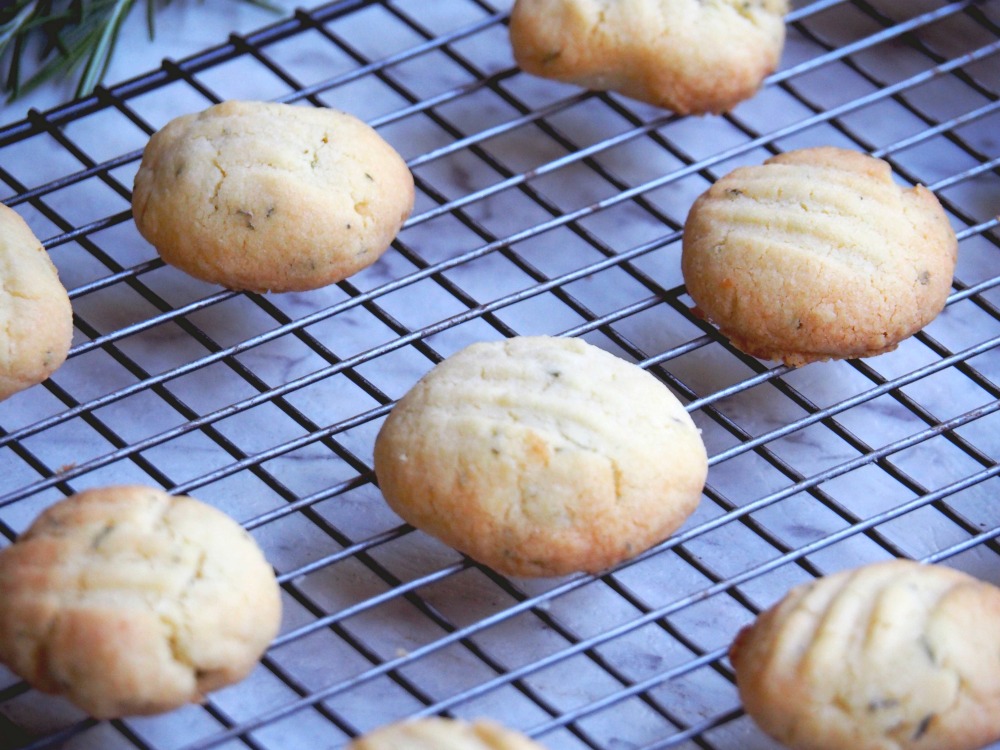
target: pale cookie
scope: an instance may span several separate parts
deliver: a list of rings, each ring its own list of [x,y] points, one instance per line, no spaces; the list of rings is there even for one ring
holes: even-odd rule
[[[795,588],[737,637],[730,653],[740,695],[748,715],[767,733],[794,750],[974,750],[1000,738],[1000,589],[950,568],[900,560],[874,564],[832,575]]]
[[[374,730],[356,739],[348,746],[350,750],[543,750],[543,746],[520,733],[488,720],[467,721],[434,717],[415,720],[399,721]]]
[[[164,712],[201,699],[208,692],[245,678],[278,631],[281,612],[279,592],[273,572],[253,539],[234,521],[215,508],[185,496],[172,497],[159,490],[138,486],[119,486],[86,491],[57,503],[44,512],[16,542],[0,552],[0,660],[38,690],[64,696],[97,719]]]
[[[763,165],[740,167],[717,181],[693,203],[683,230],[682,270],[687,288],[699,311],[745,353],[795,366],[821,360],[872,356],[895,349],[899,342],[924,327],[942,311],[949,293],[957,256],[957,238],[936,196],[921,186],[906,189],[894,183],[888,163],[854,151],[826,146],[789,152],[767,160]]]
[[[71,301],[59,278],[57,270],[40,242],[22,218],[12,209],[0,203],[0,330],[4,333],[0,347],[0,400],[45,380],[65,361],[71,344],[73,329]]]
[[[765,77],[777,68],[785,40],[784,16],[789,6],[787,0],[516,0],[510,19],[510,39],[516,62],[526,72],[596,90],[610,90],[682,114],[720,113],[757,93]]]
[[[475,344],[446,359],[424,376],[394,407],[380,431],[375,444],[375,470],[386,501],[404,520],[498,571],[515,576],[555,576],[577,571],[597,572],[633,556],[670,536],[698,505],[707,472],[706,449],[690,416],[670,390],[650,373],[581,340],[538,336]]]
[[[402,158],[373,128],[351,115],[329,109],[261,102],[228,101],[171,121],[149,139],[135,181],[132,206],[137,228],[167,262],[198,278],[234,289],[277,292],[314,289],[343,279],[374,263],[390,245],[414,206],[414,179]]]

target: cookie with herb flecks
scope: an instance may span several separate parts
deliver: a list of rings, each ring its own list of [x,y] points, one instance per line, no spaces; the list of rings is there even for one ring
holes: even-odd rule
[[[739,692],[748,715],[767,733],[794,750],[974,750],[1000,738],[1000,588],[951,568],[895,559],[837,573],[795,588],[737,636],[730,653]]]
[[[412,210],[414,199],[413,177],[400,155],[370,126],[351,115],[336,110],[266,102],[230,101],[174,119],[150,137],[135,179],[132,207],[137,228],[164,260],[195,277],[234,289],[278,292],[314,289],[346,278],[375,262],[388,248]]]
[[[691,417],[670,390],[651,373],[580,339],[529,336],[472,345],[436,365],[396,404],[377,435],[374,457],[376,474],[386,502],[406,521],[500,572],[520,576],[555,576],[577,571],[597,572],[629,558],[668,538],[698,506],[707,472],[706,448]]]
[[[777,67],[785,40],[784,16],[789,6],[787,0],[516,0],[510,19],[510,39],[516,62],[528,73],[601,91],[610,90],[682,114],[720,113],[755,95],[766,76]]]
[[[957,257],[957,238],[937,197],[923,186],[903,187],[893,180],[889,163],[859,152],[835,147],[814,147],[780,154],[759,165],[739,167],[715,182],[691,207],[683,230],[682,269],[687,289],[697,307],[738,348],[751,355],[796,366],[815,361],[872,356],[896,349],[899,343],[931,322],[943,310],[951,285]]]
[[[57,502],[42,513],[12,545],[0,551],[0,660],[38,690],[64,696],[97,719],[158,713],[202,700],[208,692],[239,681],[250,672],[278,630],[281,612],[280,592],[272,571],[256,543],[236,522],[217,509],[187,496],[171,496],[155,488],[130,485],[91,489]]]
[[[16,211],[0,203],[0,329],[3,333],[3,342],[0,348],[0,400],[45,380],[64,363],[70,349],[73,331],[72,308],[68,293],[60,281],[56,267],[31,229]]]

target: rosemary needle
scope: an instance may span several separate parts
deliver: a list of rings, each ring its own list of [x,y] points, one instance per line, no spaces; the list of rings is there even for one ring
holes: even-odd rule
[[[5,70],[0,83],[0,89],[6,91],[10,100],[27,93],[52,78],[71,75],[77,67],[82,66],[76,89],[76,96],[86,96],[99,84],[108,70],[124,21],[137,0],[4,0],[0,5],[0,68]],[[40,67],[22,82],[23,57],[29,49],[38,49],[40,53]],[[154,17],[159,7],[168,4],[172,0],[145,0],[147,28],[151,39],[154,34]],[[239,0],[275,11],[279,9],[266,0]]]

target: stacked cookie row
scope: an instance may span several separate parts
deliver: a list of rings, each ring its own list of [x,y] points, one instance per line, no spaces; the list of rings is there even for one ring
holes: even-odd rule
[[[936,196],[921,186],[896,186],[887,162],[843,148],[817,147],[780,154],[759,165],[738,168],[715,182],[690,208],[684,230],[681,269],[696,312],[713,321],[735,346],[749,354],[794,366],[835,358],[863,357],[886,353],[934,319],[945,306],[957,257],[957,239]],[[261,102],[226,102],[170,122],[150,139],[135,179],[133,209],[136,225],[165,261],[201,279],[239,290],[276,292],[313,289],[342,280],[375,262],[388,248],[413,208],[414,180],[400,156],[368,126],[344,112]],[[14,211],[0,205],[0,261],[5,265],[2,314],[9,341],[0,364],[0,399],[45,379],[66,360],[72,332],[71,303],[39,241]]]
[[[0,557],[0,660],[38,689],[66,696],[94,717],[104,718],[169,711],[246,677],[280,629],[280,590],[260,549],[239,525],[217,510],[193,499],[137,485],[88,490],[51,506]],[[992,660],[1000,651],[1000,589],[956,570],[897,559],[837,573],[795,588],[738,634],[729,653],[744,708],[765,731],[793,749],[917,750],[928,747],[973,750],[1000,737],[1000,674]],[[541,750],[526,737],[489,722],[422,720],[389,725],[353,743],[353,750],[448,748]]]

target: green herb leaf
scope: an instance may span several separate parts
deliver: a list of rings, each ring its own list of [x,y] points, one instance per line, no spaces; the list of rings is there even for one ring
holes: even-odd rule
[[[86,96],[102,81],[110,65],[123,23],[135,4],[135,0],[9,0],[0,6],[0,70],[6,70],[0,81],[0,89],[7,92],[9,101],[25,94],[54,78],[71,75],[78,67],[82,67],[76,90],[76,96]],[[22,80],[23,58],[29,49],[40,49],[41,66],[26,80]],[[158,9],[172,0],[145,0],[147,28],[151,40],[155,34],[154,17]],[[275,12],[281,9],[267,0],[239,0]]]

